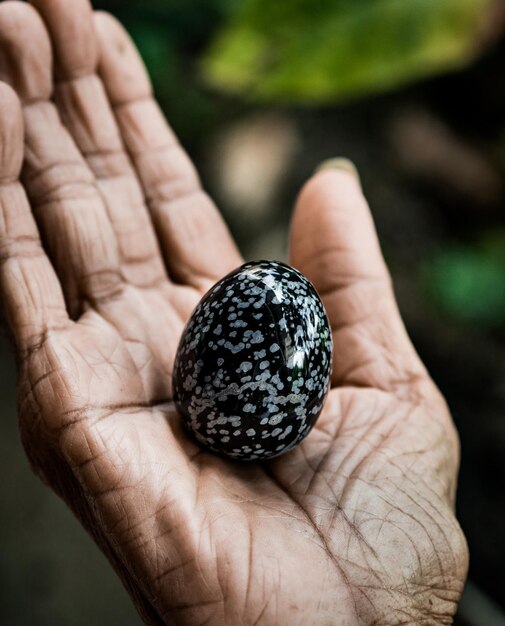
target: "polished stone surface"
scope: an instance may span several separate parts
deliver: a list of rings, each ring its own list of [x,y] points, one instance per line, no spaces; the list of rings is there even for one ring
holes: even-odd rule
[[[332,353],[331,331],[322,302],[310,282],[293,268],[279,262],[261,261],[245,264],[224,278],[207,293],[196,308],[182,336],[174,368],[174,399],[185,424],[200,443],[217,452],[239,459],[250,460],[274,457],[294,447],[308,434],[320,413],[329,388]]]

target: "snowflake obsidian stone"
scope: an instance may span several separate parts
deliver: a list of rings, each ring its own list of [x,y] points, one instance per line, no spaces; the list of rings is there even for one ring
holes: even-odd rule
[[[173,380],[174,400],[186,426],[199,442],[216,452],[243,460],[264,459],[279,455],[294,447],[308,434],[320,414],[329,388],[332,356],[331,332],[323,304],[310,282],[293,268],[278,262],[260,261],[245,264],[217,283],[200,301],[184,331],[176,357]]]

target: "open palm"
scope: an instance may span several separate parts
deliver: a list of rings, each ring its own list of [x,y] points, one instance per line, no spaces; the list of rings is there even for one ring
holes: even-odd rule
[[[0,77],[13,88],[0,84],[0,282],[7,320],[16,342],[19,366],[19,414],[25,448],[36,472],[69,504],[111,561],[148,624],[450,624],[466,577],[467,550],[453,512],[458,456],[457,438],[446,406],[412,348],[401,322],[368,210],[355,176],[343,170],[324,170],[311,179],[299,197],[291,232],[291,262],[311,279],[324,299],[332,327],[335,353],[332,390],[317,426],[299,448],[271,462],[242,464],[226,461],[199,448],[184,432],[171,401],[171,371],[180,334],[195,304],[211,285],[242,261],[214,205],[200,188],[194,168],[172,134],[152,98],[146,73],[126,33],[112,17],[93,13],[86,0],[37,0],[30,4],[8,1],[0,4]]]

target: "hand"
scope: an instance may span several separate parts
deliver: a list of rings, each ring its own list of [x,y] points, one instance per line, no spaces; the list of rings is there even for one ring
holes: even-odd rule
[[[31,5],[8,1],[0,4],[0,77],[14,89],[0,84],[0,284],[8,324],[16,341],[19,370],[19,416],[25,449],[36,473],[67,502],[113,564],[147,623],[263,625],[451,624],[467,571],[467,548],[453,512],[458,456],[457,437],[445,403],[416,355],[401,322],[368,209],[356,178],[346,170],[324,170],[308,181],[297,202],[291,233],[291,263],[307,275],[322,294],[333,329],[334,355],[333,387],[319,422],[304,443],[287,455],[266,463],[231,463],[201,449],[184,433],[171,401],[171,369],[181,331],[194,306],[209,286],[242,261],[214,205],[201,189],[194,168],[168,128],[152,96],[147,76],[128,36],[111,16],[92,13],[86,0],[35,0]]]

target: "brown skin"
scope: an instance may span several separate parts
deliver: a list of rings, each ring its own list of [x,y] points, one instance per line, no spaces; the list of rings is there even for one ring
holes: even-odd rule
[[[0,285],[8,323],[15,340],[19,365],[19,416],[26,452],[37,474],[68,503],[111,561],[147,623],[201,625],[382,625],[451,623],[467,572],[467,548],[453,511],[458,461],[458,441],[447,407],[416,354],[402,325],[368,208],[356,178],[349,171],[325,170],[311,178],[299,196],[291,230],[291,263],[311,279],[323,297],[333,329],[334,353],[333,387],[323,413],[312,433],[296,450],[271,462],[240,464],[223,460],[198,448],[182,430],[171,401],[171,369],[180,334],[190,312],[209,286],[242,261],[214,205],[201,189],[194,168],[164,120],[151,94],[148,78],[128,36],[110,15],[93,14],[87,0],[37,0],[30,4],[10,1],[0,3],[0,78],[14,88],[0,83]]]

